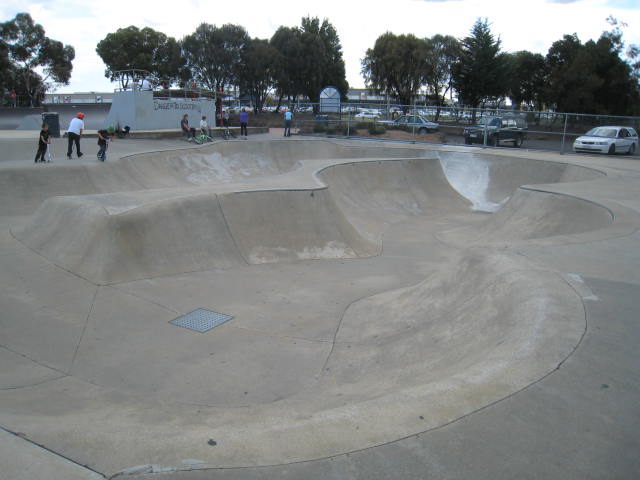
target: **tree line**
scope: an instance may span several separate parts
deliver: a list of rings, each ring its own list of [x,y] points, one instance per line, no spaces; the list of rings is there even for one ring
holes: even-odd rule
[[[388,32],[378,37],[373,48],[368,49],[362,63],[362,72],[368,86],[379,93],[388,94],[403,104],[411,104],[422,90],[434,105],[444,105],[447,95],[455,93],[460,104],[475,108],[490,105],[502,105],[507,97],[518,108],[539,110],[550,108],[563,112],[626,115],[637,114],[640,103],[640,57],[638,47],[631,45],[625,55],[621,28],[626,25],[609,16],[608,21],[613,30],[604,32],[597,41],[591,40],[583,44],[576,35],[566,35],[552,44],[546,56],[528,51],[502,52],[500,39],[493,36],[487,20],[477,19],[468,36],[459,40],[451,36],[441,35],[420,39],[413,35],[398,35]]]
[[[517,107],[539,110],[549,108],[564,112],[633,115],[640,106],[640,48],[632,45],[625,51],[622,30],[626,25],[609,16],[610,31],[605,31],[598,40],[582,43],[576,34],[566,35],[552,44],[546,55],[526,51],[504,52],[500,41],[491,31],[488,20],[478,19],[467,36],[461,39],[439,34],[426,38],[385,32],[365,54],[360,67],[368,89],[388,96],[397,103],[409,105],[421,98],[432,105],[443,105],[455,97],[460,104],[472,107],[503,104],[507,98]],[[96,51],[106,65],[105,76],[127,88],[133,70],[145,70],[167,87],[197,85],[206,89],[218,91],[232,87],[250,96],[256,109],[260,109],[271,90],[277,92],[281,101],[286,97],[291,101],[302,95],[315,103],[323,86],[333,85],[346,97],[348,89],[340,39],[336,30],[327,19],[304,17],[298,27],[280,26],[270,39],[251,38],[243,26],[228,24],[219,26],[203,23],[192,33],[178,40],[150,28],[127,27],[108,34],[97,44]],[[0,88],[4,92],[14,88],[21,96],[38,97],[48,90],[69,83],[75,53],[73,48],[46,37],[43,27],[34,23],[28,13],[20,13],[13,20],[0,24]]]
[[[142,69],[147,71],[166,86],[187,86],[193,83],[206,89],[218,91],[231,87],[238,87],[241,93],[249,95],[256,110],[261,109],[268,94],[274,89],[283,97],[294,99],[301,95],[317,103],[321,88],[328,85],[335,86],[345,97],[348,90],[341,44],[336,30],[326,19],[321,22],[318,18],[304,17],[300,26],[290,27],[280,26],[270,40],[250,37],[243,26],[226,24],[219,27],[206,23],[200,24],[193,33],[178,40],[147,27],[142,29],[132,26],[110,33],[98,43],[96,50],[107,67],[106,77],[126,83],[130,80],[125,72],[134,69]]]

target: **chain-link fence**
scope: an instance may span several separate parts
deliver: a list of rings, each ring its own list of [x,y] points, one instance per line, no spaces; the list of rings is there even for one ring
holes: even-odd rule
[[[489,108],[479,109],[438,106],[362,104],[342,104],[340,113],[313,113],[313,104],[293,106],[295,128],[299,133],[340,137],[387,139],[391,140],[485,147],[520,147],[566,153],[574,152],[574,146],[579,152],[628,153],[638,155],[640,151],[637,134],[640,130],[640,117],[630,117],[561,113],[550,111],[521,111],[510,109]],[[573,144],[576,140],[598,126],[615,126],[624,128],[597,131],[599,137],[586,140],[593,143]]]

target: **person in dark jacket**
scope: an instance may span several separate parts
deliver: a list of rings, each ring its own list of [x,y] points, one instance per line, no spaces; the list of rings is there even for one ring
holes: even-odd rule
[[[47,123],[43,123],[42,128],[40,132],[38,144],[38,148],[35,159],[35,163],[41,162],[45,162],[45,155],[47,148],[51,141],[50,138],[49,127]]]

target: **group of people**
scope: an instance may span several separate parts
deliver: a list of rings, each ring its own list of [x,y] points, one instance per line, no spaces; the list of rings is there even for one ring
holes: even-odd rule
[[[84,121],[85,115],[80,111],[71,121],[67,130],[68,143],[67,158],[71,160],[74,144],[78,159],[83,156],[80,146],[80,140],[85,128]],[[51,138],[49,130],[49,125],[43,122],[38,141],[38,148],[35,159],[35,163],[41,162],[45,162],[45,153],[49,153],[47,161],[51,162],[51,155],[50,150]],[[98,139],[98,149],[97,158],[102,161],[105,161],[108,141],[113,141],[116,131],[112,125],[97,131]]]
[[[192,141],[195,137],[197,130],[189,125],[189,118],[188,114],[184,114],[181,121],[181,128],[186,136],[188,141]],[[243,107],[239,115],[240,129],[240,134],[242,138],[247,139],[248,137],[248,112]],[[208,124],[206,115],[201,117],[200,124],[200,130],[201,134],[211,137],[211,129]],[[222,124],[225,128],[229,128],[230,124],[229,114],[226,111],[222,113]]]
[[[242,108],[239,115],[240,129],[241,138],[248,139],[248,113],[246,108]],[[195,138],[196,130],[195,128],[189,125],[189,118],[188,114],[184,114],[181,123],[181,128],[189,141]],[[284,114],[285,125],[284,132],[284,137],[290,137],[293,114],[291,110],[287,110]],[[200,133],[211,137],[211,131],[208,125],[206,116],[202,116],[200,123]],[[230,126],[228,112],[224,111],[222,115],[222,125],[227,128]]]
[[[71,121],[67,130],[68,141],[67,158],[71,160],[74,144],[78,159],[83,156],[80,146],[80,140],[85,128],[84,121],[85,115],[80,111]],[[41,162],[45,162],[45,154],[49,152],[48,162],[51,158],[49,147],[51,143],[51,138],[48,124],[43,122],[38,141],[38,148],[35,159],[36,163]],[[114,126],[108,126],[107,128],[98,130],[98,149],[97,158],[102,161],[105,161],[108,142],[113,140],[116,132]],[[239,115],[240,129],[241,138],[248,139],[248,111],[243,107]],[[181,128],[191,142],[195,137],[196,129],[190,126],[188,114],[184,114],[181,123]],[[284,113],[285,124],[284,137],[291,136],[292,112],[289,110]],[[200,123],[200,129],[201,133],[210,137],[212,132],[208,125],[206,116],[202,116]],[[227,118],[223,117],[224,126],[229,128],[229,120],[228,113],[224,112]]]

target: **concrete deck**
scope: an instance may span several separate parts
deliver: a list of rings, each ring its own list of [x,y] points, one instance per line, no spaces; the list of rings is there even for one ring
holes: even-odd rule
[[[113,142],[106,164],[94,159],[94,141],[85,139],[83,159],[65,159],[66,139],[53,140],[54,164],[33,164],[36,142],[24,133],[0,132],[0,434],[0,478],[275,479],[549,478],[554,479],[636,478],[640,473],[639,302],[640,163],[628,157],[561,155],[522,150],[302,139],[265,134],[195,147],[178,139],[127,139]],[[202,334],[168,322],[200,307],[235,318]]]

